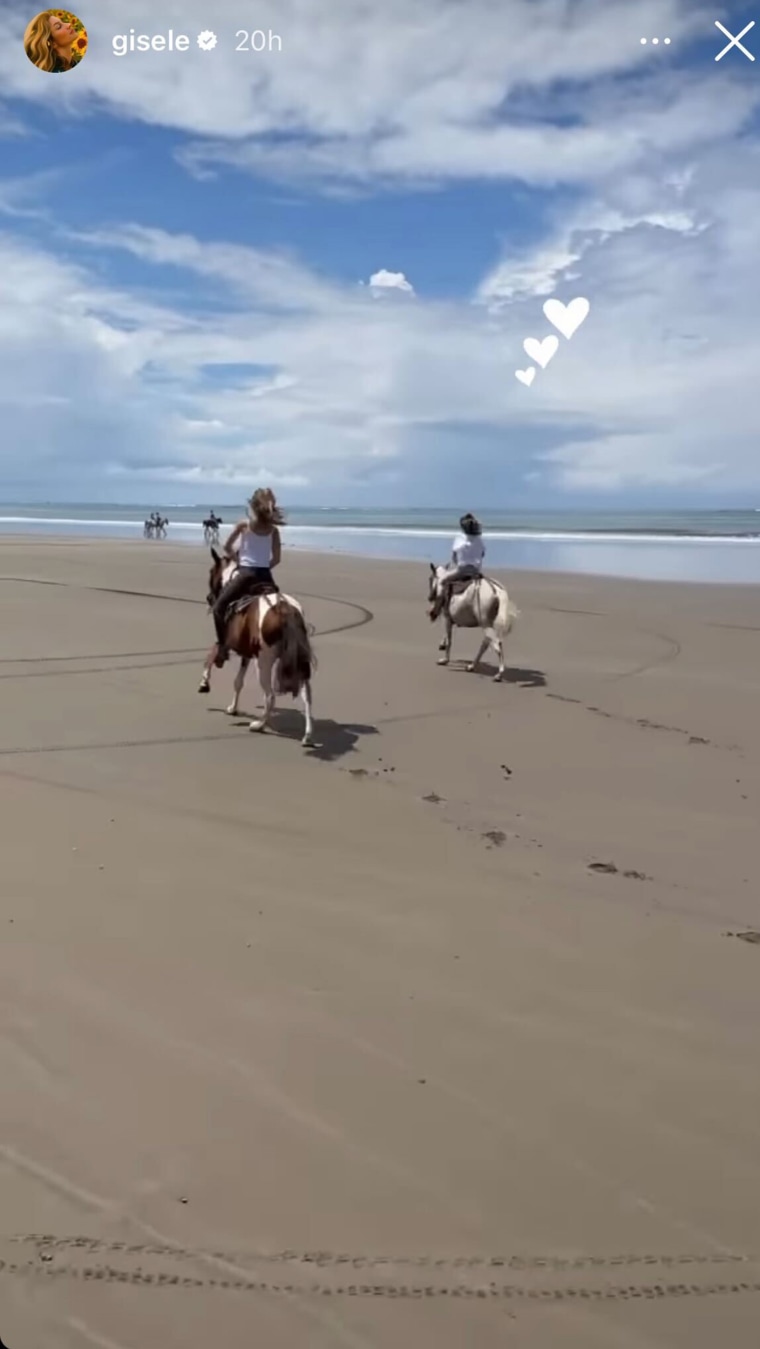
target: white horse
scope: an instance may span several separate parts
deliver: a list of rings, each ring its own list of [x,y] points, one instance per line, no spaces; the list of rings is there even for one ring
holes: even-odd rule
[[[429,616],[433,622],[444,612],[446,634],[438,649],[442,652],[438,665],[448,665],[451,653],[453,627],[480,628],[485,634],[475,659],[466,666],[469,672],[475,671],[486,649],[490,645],[498,659],[498,669],[493,682],[501,682],[505,673],[503,642],[519,615],[519,611],[509,599],[506,588],[498,582],[490,578],[479,576],[454,581],[449,604],[445,607],[446,578],[447,567],[430,565],[429,601],[430,605]]]
[[[226,710],[229,716],[236,715],[248,668],[252,660],[256,661],[260,687],[264,696],[263,716],[250,721],[250,731],[262,732],[267,729],[274,709],[276,693],[290,694],[294,698],[300,694],[303,703],[305,723],[302,745],[309,748],[314,746],[311,679],[316,663],[302,606],[294,599],[278,591],[245,597],[235,605],[227,620],[226,643],[228,650],[240,656],[240,664],[234,680],[233,700]],[[236,561],[228,561],[211,548],[213,563],[210,571],[208,600],[210,608],[237,568]],[[210,681],[218,651],[216,643],[207,656],[198,692],[205,695],[210,691]]]

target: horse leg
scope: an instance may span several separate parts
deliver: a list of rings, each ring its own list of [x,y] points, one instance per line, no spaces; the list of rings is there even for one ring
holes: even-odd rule
[[[264,710],[262,716],[251,721],[249,725],[249,731],[261,732],[265,731],[271,717],[275,702],[275,696],[272,683],[272,677],[275,658],[275,651],[271,648],[263,646],[257,660],[260,686],[265,698]]]
[[[217,644],[215,643],[207,655],[200,683],[198,687],[198,693],[207,695],[210,691],[210,683],[211,673],[215,663],[217,651]]]
[[[226,710],[228,715],[233,716],[237,714],[239,701],[250,662],[248,658],[241,657],[237,673],[236,674],[233,686],[234,692],[232,701]]]
[[[498,668],[496,673],[493,678],[493,682],[501,682],[504,676],[506,670],[504,657],[503,640],[500,634],[493,628],[489,628],[487,634],[487,638],[498,661]]]
[[[314,743],[313,736],[312,703],[312,698],[311,683],[307,679],[302,686],[301,693],[304,708],[305,722],[305,729],[301,744],[305,747],[312,747]]]
[[[489,640],[488,636],[485,636],[482,641],[479,649],[473,661],[466,666],[468,672],[475,672],[479,664],[483,654],[489,644]]]
[[[498,659],[498,668],[494,676],[494,684],[500,684],[506,673],[506,667],[504,659],[504,637],[496,631],[494,626],[490,628],[491,639],[491,646],[493,646],[494,654]]]
[[[447,613],[445,616],[445,636],[438,649],[443,653],[438,660],[438,665],[448,665],[451,652],[453,625],[450,617]]]

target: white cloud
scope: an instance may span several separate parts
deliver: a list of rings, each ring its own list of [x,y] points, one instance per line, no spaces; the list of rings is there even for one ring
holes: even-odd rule
[[[335,283],[295,255],[160,228],[161,202],[148,220],[68,230],[47,220],[39,206],[56,182],[51,174],[0,183],[0,209],[11,232],[0,238],[0,468],[8,491],[42,481],[51,495],[120,481],[133,496],[140,481],[237,488],[263,478],[289,488],[350,494],[356,482],[443,488],[476,461],[478,437],[488,438],[493,481],[531,481],[535,492],[643,489],[760,490],[760,468],[746,404],[760,364],[758,244],[760,201],[757,140],[743,131],[760,98],[757,81],[676,73],[638,43],[642,33],[668,30],[675,47],[700,27],[712,29],[712,11],[678,0],[514,0],[508,5],[448,0],[337,0],[327,24],[308,0],[262,0],[254,22],[282,34],[284,52],[252,57],[220,43],[213,56],[193,50],[175,60],[110,56],[109,35],[125,26],[152,33],[158,26],[153,0],[103,1],[90,33],[91,51],[77,74],[53,83],[61,117],[110,114],[180,131],[180,157],[201,174],[226,165],[343,190],[507,180],[548,187],[572,184],[572,200],[528,246],[509,242],[471,297],[441,302],[417,294],[414,303],[368,303],[369,295],[416,294],[404,273],[380,269],[364,287]],[[593,314],[528,391],[514,381],[525,335],[543,336],[542,297],[588,294]],[[51,83],[19,58],[13,39],[28,19],[28,5],[12,0],[0,57],[0,83],[18,110],[51,97]],[[195,32],[208,18],[200,0],[163,0],[159,26]],[[242,21],[233,0],[217,0],[213,21],[221,39]],[[125,260],[138,260],[142,286],[108,284]]]
[[[233,464],[215,464],[212,468],[206,463],[198,463],[180,467],[173,465],[158,465],[142,472],[141,477],[144,482],[158,482],[164,484],[185,484],[211,488],[238,488],[250,490],[251,483],[264,482],[274,487],[296,488],[309,486],[309,479],[303,475],[283,473],[260,464],[253,451],[247,458],[242,468]],[[119,464],[108,464],[107,469],[108,476],[115,478],[132,476],[130,470]]]
[[[366,290],[315,278],[299,259],[135,226],[88,233],[92,266],[84,265],[81,239],[62,240],[54,254],[7,237],[0,240],[0,402],[3,418],[3,478],[22,481],[31,456],[46,482],[117,473],[132,487],[141,480],[236,487],[264,476],[294,488],[351,492],[351,482],[429,483],[431,434],[439,444],[436,480],[447,481],[474,435],[498,436],[497,463],[506,479],[532,474],[533,490],[604,491],[678,487],[740,492],[760,489],[756,436],[745,409],[760,361],[760,281],[755,263],[760,202],[753,146],[702,158],[666,200],[648,201],[644,183],[628,184],[626,195],[638,208],[626,216],[616,190],[576,210],[568,233],[558,223],[552,241],[503,261],[482,283],[475,303],[417,299],[413,305],[366,305]],[[522,339],[548,330],[540,309],[549,279],[560,297],[586,293],[593,304],[590,318],[528,391],[517,384],[512,371],[523,363]],[[175,268],[176,309],[103,284],[94,262],[135,253],[148,266]],[[206,278],[213,282],[215,310],[194,318],[193,302]],[[66,259],[66,246],[80,250],[76,265]],[[27,405],[41,392],[35,417],[30,419]],[[568,266],[578,277],[570,289],[564,280]]]
[[[330,285],[322,282],[307,268],[284,252],[280,254],[221,242],[205,246],[189,234],[170,234],[163,230],[134,224],[111,229],[83,231],[71,235],[72,242],[121,249],[146,262],[184,269],[212,282],[227,286],[230,299],[236,293],[240,308],[248,306],[253,298],[264,307],[270,305],[279,310],[298,310],[318,306],[335,297]]]
[[[410,294],[414,294],[414,288],[402,272],[392,272],[381,268],[370,277],[369,285],[376,292],[380,294],[389,290],[397,290]]]
[[[471,115],[458,118],[441,106],[435,118],[386,123],[363,135],[347,130],[337,135],[285,135],[270,139],[265,132],[248,138],[210,139],[189,143],[178,156],[190,170],[203,175],[227,166],[286,181],[302,181],[315,186],[346,181],[365,187],[412,185],[460,180],[517,180],[537,186],[584,183],[643,168],[656,156],[687,152],[698,146],[715,144],[746,126],[760,102],[760,91],[749,86],[717,86],[686,78],[672,80],[669,85],[644,78],[641,94],[622,97],[610,89],[595,97],[585,94],[578,101],[582,117],[569,125],[554,124],[535,109],[533,119],[509,121],[509,89],[506,83],[493,95],[493,106],[482,115],[474,102]],[[412,101],[408,112],[411,119],[416,111]]]
[[[618,491],[622,488],[692,487],[706,480],[712,481],[725,468],[718,454],[705,462],[700,459],[700,447],[694,446],[695,453],[691,459],[681,444],[672,446],[669,456],[662,456],[658,439],[649,433],[636,435],[609,435],[601,441],[579,441],[545,455],[546,463],[559,466],[560,479],[564,486],[572,490]]]
[[[191,418],[183,417],[178,419],[178,429],[188,435],[208,435],[215,432],[235,432],[237,428],[231,427],[221,420],[213,418]]]
[[[549,239],[505,258],[481,281],[476,297],[494,313],[521,296],[551,296],[563,278],[567,280],[571,268],[582,262],[583,256],[614,236],[644,225],[686,235],[707,227],[707,216],[702,225],[696,217],[683,210],[668,210],[656,209],[629,214],[593,200],[571,214],[570,220],[560,222]],[[581,275],[575,270],[572,276]]]

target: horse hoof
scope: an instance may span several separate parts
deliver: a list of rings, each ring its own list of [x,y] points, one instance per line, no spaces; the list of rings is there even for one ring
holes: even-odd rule
[[[437,664],[440,666],[445,666],[449,664],[449,656],[443,656],[438,659]]]
[[[249,731],[259,733],[264,732],[266,725],[265,721],[255,720],[249,724]]]
[[[473,673],[476,669],[475,663],[468,663],[466,667],[467,672]]]
[[[238,710],[237,705],[233,703],[229,705],[226,709],[226,714],[230,716],[236,715]]]
[[[207,679],[203,679],[199,685],[197,692],[200,694],[208,694],[210,691],[210,684]]]
[[[301,745],[306,748],[310,748],[314,747],[314,740],[312,736],[307,734],[302,737]]]
[[[493,683],[499,683],[503,682],[503,676],[501,672],[499,672],[493,676]]]

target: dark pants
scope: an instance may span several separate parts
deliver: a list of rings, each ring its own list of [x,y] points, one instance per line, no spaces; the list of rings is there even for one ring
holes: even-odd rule
[[[474,580],[482,575],[480,568],[470,564],[461,564],[457,566],[452,565],[447,569],[447,573],[443,580],[444,607],[448,611],[454,585],[461,580]]]
[[[275,591],[279,590],[269,568],[241,567],[221,591],[213,607],[213,616],[218,643],[224,647],[227,624],[226,617],[229,606],[245,596],[257,592]]]

